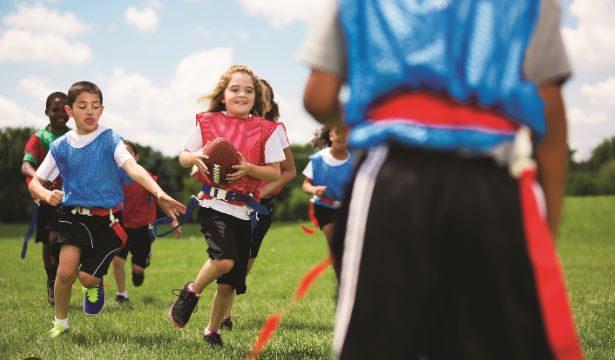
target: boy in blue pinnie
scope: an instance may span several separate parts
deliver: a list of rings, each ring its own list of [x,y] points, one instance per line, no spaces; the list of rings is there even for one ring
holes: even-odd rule
[[[83,81],[73,84],[67,93],[68,99],[65,110],[75,121],[75,128],[53,142],[47,155],[29,185],[29,189],[34,198],[43,200],[53,206],[59,205],[59,242],[61,246],[59,263],[55,284],[55,318],[53,327],[47,334],[53,339],[69,331],[68,312],[72,286],[78,276],[84,287],[83,311],[89,315],[97,315],[104,306],[103,277],[106,273],[115,253],[125,244],[126,235],[114,215],[121,209],[123,190],[118,167],[122,167],[128,175],[151,192],[163,210],[170,215],[174,216],[185,211],[185,206],[167,195],[141,166],[136,163],[119,136],[110,129],[98,123],[104,109],[102,91],[92,82]],[[43,185],[44,181],[55,179],[60,174],[63,179],[62,190],[48,190]]]

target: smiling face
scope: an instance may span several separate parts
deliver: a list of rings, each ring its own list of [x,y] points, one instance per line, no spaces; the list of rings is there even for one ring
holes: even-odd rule
[[[51,129],[54,133],[63,133],[66,128],[66,124],[69,119],[69,116],[66,111],[65,107],[67,103],[66,99],[61,98],[57,97],[52,100],[48,107],[45,111],[45,113],[49,118]]]
[[[98,95],[90,92],[81,92],[76,98],[71,108],[67,105],[65,108],[67,113],[74,118],[76,127],[75,131],[80,135],[84,135],[94,132],[98,127],[98,122],[104,108]]]
[[[334,150],[339,151],[343,151],[347,150],[348,146],[346,141],[347,135],[347,130],[342,130],[334,129],[329,132],[329,138],[332,144],[331,146]]]
[[[225,88],[223,102],[225,105],[228,116],[243,118],[247,118],[254,105],[256,96],[253,77],[248,74],[241,72],[235,72],[231,77],[227,87]]]

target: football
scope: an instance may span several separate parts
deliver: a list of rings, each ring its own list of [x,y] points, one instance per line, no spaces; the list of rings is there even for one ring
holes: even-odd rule
[[[209,159],[203,159],[209,171],[208,177],[215,185],[224,185],[228,183],[226,178],[227,174],[233,173],[237,170],[231,167],[240,163],[240,157],[239,153],[233,144],[223,138],[216,138],[207,144],[204,149],[204,153]]]

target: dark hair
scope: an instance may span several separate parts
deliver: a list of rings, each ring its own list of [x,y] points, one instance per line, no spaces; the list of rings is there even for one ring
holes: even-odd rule
[[[332,143],[329,137],[329,134],[332,129],[329,127],[325,126],[320,129],[315,131],[314,133],[315,137],[311,140],[311,144],[317,149],[322,149],[327,147],[331,147]]]
[[[274,94],[273,90],[271,86],[266,80],[262,79],[261,80],[262,84],[266,86],[269,90],[271,97],[270,102],[271,100],[271,109],[267,113],[263,115],[263,118],[274,121],[277,121],[280,116],[278,103],[274,101]]]
[[[137,154],[138,156],[138,150],[136,144],[135,144],[132,142],[127,140],[123,140],[124,144],[132,149],[136,156]]]
[[[258,77],[250,68],[245,65],[233,65],[224,72],[215,86],[213,90],[199,98],[199,101],[209,101],[207,112],[217,112],[226,110],[226,105],[222,101],[224,97],[224,92],[228,85],[233,74],[238,72],[246,74],[252,77],[255,91],[255,101],[253,107],[250,111],[250,113],[257,116],[261,116],[264,107],[263,92],[262,85]]]
[[[67,103],[69,107],[73,107],[72,106],[76,99],[81,93],[85,92],[97,95],[99,96],[101,106],[103,103],[103,97],[102,92],[99,87],[95,84],[91,82],[85,81],[81,81],[73,84],[68,90]]]
[[[53,92],[47,97],[46,102],[46,106],[45,110],[49,110],[49,106],[50,107],[52,102],[57,98],[64,100],[68,102],[67,96],[65,93],[61,92]]]

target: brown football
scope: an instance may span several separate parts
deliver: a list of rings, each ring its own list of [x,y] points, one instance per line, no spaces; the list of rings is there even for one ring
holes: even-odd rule
[[[231,167],[240,163],[240,157],[239,153],[233,144],[223,138],[216,138],[207,144],[204,149],[204,153],[209,159],[203,159],[208,168],[209,172],[208,178],[216,185],[224,185],[228,183],[226,177],[227,174],[233,173],[237,170]]]

